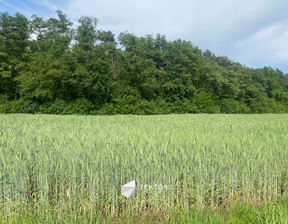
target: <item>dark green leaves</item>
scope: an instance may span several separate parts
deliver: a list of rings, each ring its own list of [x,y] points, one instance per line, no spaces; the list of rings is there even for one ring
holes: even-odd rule
[[[203,52],[189,41],[180,40],[170,41],[164,36],[159,34],[140,37],[128,32],[122,32],[117,39],[112,31],[101,30],[97,29],[98,20],[93,17],[82,16],[74,26],[64,13],[58,10],[55,17],[46,19],[33,15],[30,20],[18,13],[12,16],[7,13],[0,14],[0,99],[6,99],[0,102],[4,112],[34,112],[67,114],[71,113],[90,114],[110,114],[125,113],[142,114],[177,113],[279,113],[288,112],[288,77],[280,71],[267,67],[260,69],[251,69],[232,61],[224,56],[216,56],[209,50]]]

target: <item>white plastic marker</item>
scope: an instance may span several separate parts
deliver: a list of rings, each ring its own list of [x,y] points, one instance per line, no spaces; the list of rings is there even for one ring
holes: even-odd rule
[[[134,195],[135,193],[135,187],[136,185],[135,180],[132,181],[122,186],[121,187],[121,194],[127,198],[128,198]]]

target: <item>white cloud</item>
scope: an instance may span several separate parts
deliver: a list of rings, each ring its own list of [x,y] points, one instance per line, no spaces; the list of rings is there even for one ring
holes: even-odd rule
[[[288,0],[229,0],[177,0],[104,0],[67,0],[63,1],[49,0],[38,1],[38,4],[49,9],[51,13],[58,8],[68,15],[68,17],[75,21],[82,15],[93,16],[99,18],[99,29],[110,29],[117,34],[124,31],[132,32],[138,35],[154,34],[159,33],[166,35],[170,39],[176,39],[180,38],[191,41],[196,45],[203,49],[209,49],[217,55],[225,55],[229,57],[233,60],[254,67],[269,65],[276,67],[284,68],[287,60],[288,45],[286,43],[287,37],[287,33],[286,29],[288,16],[287,12],[288,4]],[[32,13],[38,14],[36,11]]]
[[[258,64],[263,66],[262,64],[268,65],[276,68],[278,66],[282,67],[286,70],[285,64],[287,64],[288,58],[288,46],[287,48],[288,32],[287,28],[288,26],[288,20],[283,22],[279,22],[263,28],[259,30],[247,38],[237,43],[238,46],[241,51],[241,55],[238,56],[246,63],[250,63],[248,62],[251,61]]]
[[[100,19],[100,28],[105,29],[110,29],[117,33],[127,30],[138,35],[153,34],[159,33],[164,34],[170,39],[175,39],[179,38],[190,40],[196,45],[203,49],[209,49],[219,55],[226,55],[249,66],[260,67],[267,65],[278,66],[283,67],[282,64],[287,61],[287,57],[288,45],[284,43],[288,36],[284,29],[288,24],[283,22],[288,18],[287,14],[288,2],[285,0],[275,0],[272,2],[268,0],[233,0],[229,1],[225,0],[172,0],[124,0],[120,1],[114,0],[99,1],[85,0],[80,1],[70,0],[69,8],[67,7],[69,14],[75,18],[80,15],[86,15],[95,16]]]

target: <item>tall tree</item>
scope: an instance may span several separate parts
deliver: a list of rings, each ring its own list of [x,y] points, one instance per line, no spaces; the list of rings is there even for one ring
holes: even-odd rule
[[[58,10],[57,12],[58,18],[50,18],[46,20],[37,16],[33,16],[31,23],[32,40],[30,42],[31,50],[27,58],[29,61],[26,68],[17,79],[21,84],[21,92],[22,96],[28,98],[40,101],[41,102],[50,101],[62,96],[58,94],[65,89],[66,80],[70,72],[67,64],[69,61],[65,55],[70,54],[70,48],[69,48],[72,38],[73,31],[72,28],[72,22],[68,20],[65,14]],[[63,60],[64,57],[67,60]]]
[[[77,46],[83,50],[86,51],[92,50],[94,48],[96,40],[97,40],[97,33],[96,29],[97,25],[97,19],[93,17],[89,17],[85,16],[83,17],[81,17],[78,21],[79,25],[77,28],[75,39],[77,42],[76,46]]]
[[[28,19],[24,16],[18,13],[12,16],[7,13],[2,13],[0,16],[0,73],[0,94],[4,94],[11,98],[17,99],[19,96],[19,83],[15,79],[19,74],[25,67],[26,58],[25,54],[27,50],[29,34],[28,23],[29,25]]]

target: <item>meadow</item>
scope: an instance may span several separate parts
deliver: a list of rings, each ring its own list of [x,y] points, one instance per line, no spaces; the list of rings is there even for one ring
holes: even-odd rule
[[[9,114],[0,116],[0,223],[105,223],[113,222],[118,223],[153,222],[176,223],[194,222],[205,223],[288,223],[288,184],[288,115],[281,114],[243,115],[196,114],[143,116],[129,115],[104,116],[48,115]],[[120,190],[122,185],[136,179],[136,193],[128,199],[122,196]],[[167,189],[141,189],[140,185],[169,185]]]

